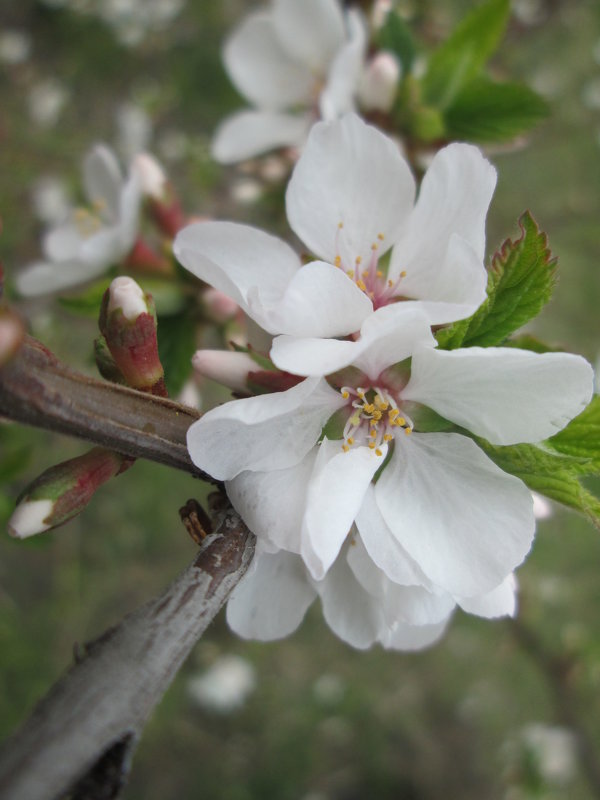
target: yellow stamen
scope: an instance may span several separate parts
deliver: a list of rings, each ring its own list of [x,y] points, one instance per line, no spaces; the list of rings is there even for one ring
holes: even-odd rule
[[[372,411],[372,416],[375,421],[379,421],[382,417],[382,412],[378,409],[374,409],[373,413]]]
[[[350,395],[349,396],[349,392],[344,390],[344,391],[341,392],[343,399],[348,399]]]
[[[374,251],[376,251],[378,249],[378,245],[377,243],[373,243],[371,246],[371,250]]]
[[[412,429],[410,428],[405,428],[404,431],[405,435],[410,435],[412,433]]]
[[[380,241],[383,241],[384,239],[385,238],[383,233],[379,233],[378,232],[377,237]]]
[[[363,410],[368,414],[372,414],[375,410],[375,406],[374,405],[369,403],[365,403]]]
[[[349,453],[350,448],[348,445],[344,444],[343,443],[342,448],[343,452],[347,453],[348,451]]]
[[[375,451],[376,455],[381,457],[383,454],[382,452],[378,447]]]
[[[375,442],[369,442],[368,447],[372,450],[376,448]]]
[[[400,276],[402,278],[406,277],[407,273],[406,270],[402,270],[404,271],[401,271]]]
[[[341,229],[344,227],[344,223],[340,221],[338,224],[338,228]]]
[[[384,435],[383,439],[387,442],[391,441],[393,438],[393,437],[390,433]]]
[[[366,286],[363,280],[361,279],[360,279],[356,282],[358,287],[362,292],[366,291]]]
[[[361,256],[357,256],[355,260],[356,267],[357,266],[359,266],[362,262],[362,258]]]
[[[352,437],[348,437],[347,442],[348,445],[353,445],[354,443],[354,438]]]
[[[348,274],[349,277],[353,279],[355,274],[354,271],[355,270],[348,270],[347,274]]]
[[[392,408],[388,413],[388,418],[392,421],[398,416],[400,412],[397,408]]]
[[[383,276],[383,272],[381,270],[377,270],[376,275],[378,278],[382,278]]]
[[[393,281],[390,279],[388,279],[388,287],[391,288],[393,287]]]
[[[334,260],[334,263],[336,267],[340,267],[341,265],[341,256],[337,255]]]

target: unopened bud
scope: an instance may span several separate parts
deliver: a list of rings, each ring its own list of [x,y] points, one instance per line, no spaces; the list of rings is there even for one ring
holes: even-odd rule
[[[389,112],[393,106],[400,77],[400,66],[398,61],[392,53],[383,51],[373,57],[366,67],[361,77],[359,88],[359,101],[364,111],[374,111]]]
[[[8,523],[8,531],[10,535],[19,538],[25,538],[58,526],[63,524],[81,512],[87,505],[98,488],[108,480],[124,471],[133,463],[132,459],[102,448],[94,448],[87,453],[48,469],[26,488],[19,499],[18,504]]]
[[[9,308],[0,308],[0,367],[10,359],[16,353],[24,339],[25,333],[25,328],[23,322],[19,316]]]
[[[259,368],[256,363],[247,353],[218,350],[198,350],[192,358],[192,364],[197,373],[234,390],[245,390],[247,386],[248,374]]]
[[[133,167],[140,178],[143,193],[149,198],[151,212],[157,224],[165,235],[171,238],[187,223],[178,198],[161,165],[154,157],[147,153],[141,153],[136,156],[133,162]]]
[[[237,315],[240,310],[239,306],[236,302],[219,290],[209,286],[202,294],[202,299],[211,319],[218,323],[225,323]]]
[[[115,279],[104,295],[100,312],[99,327],[116,365],[130,387],[166,397],[163,367],[159,359],[154,306],[151,295],[145,293],[133,279],[124,276]]]
[[[167,178],[164,170],[158,160],[148,153],[140,153],[134,157],[132,166],[139,176],[142,192],[146,195],[156,200],[160,201],[164,199],[167,185]]]

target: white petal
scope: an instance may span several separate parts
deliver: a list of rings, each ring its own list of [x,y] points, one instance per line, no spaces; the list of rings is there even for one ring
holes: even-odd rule
[[[42,247],[45,257],[52,261],[64,261],[74,259],[78,257],[84,237],[79,228],[74,222],[69,221],[49,231],[44,235],[42,243]]]
[[[344,19],[340,3],[334,0],[274,0],[273,9],[273,19],[279,40],[287,53],[306,65],[315,72],[323,75],[337,50],[341,47],[345,39],[345,28]]]
[[[422,402],[443,416],[496,444],[507,445],[523,442],[538,442],[555,434],[586,407],[593,393],[593,372],[589,363],[579,356],[562,353],[539,354],[514,348],[486,348],[473,347],[452,351],[436,351],[424,348],[415,351],[412,361],[411,379],[401,394],[403,398]]]
[[[218,479],[230,480],[245,470],[274,470],[286,468],[298,463],[315,444],[325,423],[333,413],[345,403],[340,393],[336,392],[322,379],[308,379],[289,390],[230,402],[209,411],[188,429],[187,440],[191,458],[197,466]]]
[[[484,618],[495,618],[503,616],[515,616],[517,608],[516,592],[517,588],[514,575],[510,574],[499,586],[486,594],[469,598],[456,598],[457,602],[464,611]]]
[[[16,286],[19,293],[26,297],[34,297],[66,289],[86,282],[102,274],[106,267],[100,264],[91,264],[80,261],[62,261],[58,262],[36,262],[27,266],[16,275]]]
[[[226,488],[229,499],[249,527],[261,542],[268,541],[272,546],[300,554],[302,522],[306,508],[307,489],[319,448],[313,447],[299,463],[286,469],[274,469],[266,471],[246,471],[226,483]]]
[[[365,318],[372,313],[372,302],[345,273],[328,263],[315,261],[304,266],[294,275],[281,298],[273,308],[270,314],[270,321],[273,330],[296,336],[318,336],[329,337],[349,334],[359,329]],[[250,307],[252,313],[254,308],[251,302]]]
[[[325,120],[333,120],[345,113],[355,110],[355,99],[359,82],[361,77],[366,48],[366,31],[361,16],[356,12],[349,12],[349,21],[350,40],[339,50],[330,67],[325,88],[321,94],[319,101],[321,118]]]
[[[117,219],[119,211],[119,197],[122,184],[122,176],[120,167],[115,155],[109,148],[99,143],[91,149],[85,156],[83,164],[83,184],[86,195],[90,203],[97,206],[103,218],[113,222]]]
[[[104,268],[116,263],[125,255],[121,235],[121,231],[120,226],[114,226],[101,228],[95,233],[83,240],[80,248],[79,255],[82,261],[93,264],[103,265]]]
[[[382,253],[392,246],[400,233],[412,208],[415,186],[411,172],[395,144],[375,128],[367,125],[353,113],[331,123],[318,123],[313,126],[305,149],[295,168],[286,193],[287,216],[291,227],[308,247],[321,258],[332,263],[339,254],[346,269],[353,268],[358,256],[367,266],[372,253],[371,245],[376,244]]]
[[[139,228],[139,217],[142,198],[142,181],[140,173],[136,170],[132,169],[129,176],[122,189],[119,200],[119,216],[118,221],[121,253],[121,257],[125,256],[133,246],[137,237]]]
[[[432,645],[438,641],[444,634],[451,616],[435,625],[424,625],[418,626],[399,623],[394,629],[390,631],[383,637],[380,640],[385,648],[403,651],[415,651],[423,649]]]
[[[418,585],[430,586],[430,582],[416,563],[408,554],[395,538],[383,518],[375,501],[375,486],[369,485],[361,507],[356,517],[356,524],[365,548],[375,565],[385,573],[390,580],[398,584],[407,586]]]
[[[530,492],[520,480],[502,471],[467,437],[450,433],[415,434],[396,438],[394,454],[376,484],[376,502],[390,530],[433,583],[454,595],[468,597],[492,591],[523,560],[531,545],[535,527]]]
[[[223,164],[231,164],[257,156],[274,149],[284,147],[300,147],[307,138],[311,119],[306,115],[291,114],[262,110],[248,110],[239,112],[227,117],[216,130],[211,148],[213,158]]]
[[[383,618],[388,626],[393,627],[399,622],[415,625],[434,624],[446,619],[455,606],[453,598],[446,593],[433,594],[421,586],[403,586],[393,583],[374,563],[368,555],[365,547],[359,538],[355,538],[347,550],[347,560],[356,578],[366,591],[378,600],[383,611]]]
[[[191,272],[237,302],[245,311],[249,313],[248,296],[253,289],[255,321],[271,333],[279,333],[269,328],[268,308],[278,303],[292,278],[300,267],[300,260],[296,253],[283,241],[251,227],[229,222],[197,222],[186,227],[175,237],[174,250],[176,258]],[[259,298],[262,305],[257,304]]]
[[[401,288],[410,297],[418,299],[428,299],[428,286],[437,286],[438,272],[446,259],[451,236],[455,233],[470,244],[484,271],[483,260],[485,249],[485,219],[496,182],[496,171],[475,146],[455,143],[444,148],[437,153],[422,182],[418,201],[405,229],[405,233],[394,249],[390,266],[390,277],[394,278],[403,269],[408,273]],[[445,287],[448,277],[442,283]]]
[[[308,487],[305,513],[303,522],[301,551],[307,567],[316,580],[322,579],[336,558],[360,508],[365,493],[374,474],[383,463],[388,445],[381,446],[382,456],[377,456],[375,452],[364,446],[358,446],[345,453],[341,447],[341,442],[324,439],[321,444]]]
[[[242,637],[266,641],[281,638],[293,632],[301,622],[316,593],[308,581],[302,559],[285,551],[273,554],[263,553],[255,555],[248,571],[235,589],[227,605],[227,621],[232,630]]]
[[[224,64],[232,81],[241,93],[257,106],[266,110],[281,110],[298,104],[309,105],[314,85],[314,78],[307,66],[296,61],[287,53],[276,32],[272,15],[265,12],[256,12],[249,15],[233,33],[224,46],[223,55]]]
[[[378,638],[383,625],[382,611],[380,603],[360,586],[353,574],[344,556],[338,558],[323,581],[314,584],[321,598],[324,617],[330,628],[342,639],[356,648],[365,649],[371,646]]]
[[[374,381],[384,369],[409,357],[417,345],[433,346],[435,342],[431,332],[429,321],[417,303],[398,303],[380,308],[366,318],[361,328],[361,334],[357,341],[344,341],[303,337],[279,336],[274,340],[271,355],[273,362],[281,369],[300,375],[328,375],[351,364],[356,366]]]

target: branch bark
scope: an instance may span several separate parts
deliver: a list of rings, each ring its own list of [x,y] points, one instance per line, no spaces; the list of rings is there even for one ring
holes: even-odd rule
[[[119,385],[91,378],[74,371],[62,364],[44,345],[27,336],[20,350],[0,371],[0,415],[14,421],[78,437],[131,457],[149,459],[187,472],[214,483],[213,479],[195,467],[188,454],[186,444],[186,429],[201,416],[197,411],[167,399],[144,393]]]
[[[215,533],[208,536],[193,563],[160,595],[86,646],[84,654],[39,704],[30,719],[0,750],[0,796],[5,800],[56,800],[68,793],[71,800],[109,800],[118,796],[126,778],[132,753],[147,718],[166,690],[186,657],[245,572],[253,556],[255,539],[233,509],[229,505],[216,519]]]

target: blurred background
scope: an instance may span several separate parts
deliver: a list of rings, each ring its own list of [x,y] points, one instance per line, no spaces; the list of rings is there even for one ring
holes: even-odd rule
[[[233,636],[220,616],[193,652],[153,718],[136,755],[127,800],[179,798],[341,800],[364,798],[508,800],[600,797],[600,536],[586,521],[552,506],[539,528],[534,550],[520,571],[520,612],[516,622],[488,622],[457,613],[445,639],[431,650],[417,655],[352,650],[329,633],[316,604],[295,636],[274,644],[245,643]],[[256,3],[219,0],[0,0],[0,253],[8,277],[39,255],[40,233],[78,199],[81,158],[92,143],[104,140],[126,160],[135,152],[146,148],[162,161],[190,212],[254,223],[285,234],[281,186],[211,162],[208,143],[219,119],[243,104],[221,69],[220,48],[225,33]],[[85,444],[42,432],[2,424],[0,438],[0,739],[9,734],[71,660],[74,643],[89,640],[160,590],[192,559],[196,548],[179,522],[178,507],[206,491],[197,481],[157,465],[141,463],[103,488],[83,515],[60,530],[20,543],[3,533],[19,490],[47,466],[85,451]],[[499,170],[499,184],[488,219],[488,252],[518,233],[517,218],[528,208],[546,232],[559,262],[559,283],[553,300],[533,327],[542,338],[582,353],[594,363],[600,350],[598,310],[600,299],[600,4],[595,0],[515,0],[511,26],[493,67],[499,75],[525,81],[550,100],[554,113],[520,147],[489,153]],[[20,304],[34,334],[71,364],[93,375],[94,320],[57,304],[38,300]],[[399,3],[407,20],[425,41],[438,42],[473,4],[459,0],[409,0]]]

